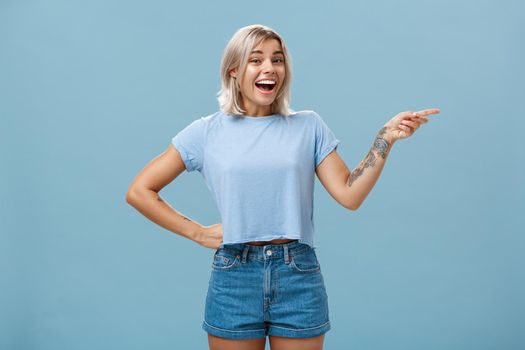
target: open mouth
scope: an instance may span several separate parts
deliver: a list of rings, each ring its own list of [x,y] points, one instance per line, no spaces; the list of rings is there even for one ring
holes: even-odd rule
[[[266,81],[256,82],[255,85],[258,89],[260,91],[263,93],[270,93],[274,90],[276,86],[276,82],[275,81],[265,80]]]

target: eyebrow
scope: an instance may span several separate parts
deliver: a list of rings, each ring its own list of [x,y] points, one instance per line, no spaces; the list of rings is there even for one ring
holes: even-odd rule
[[[263,54],[263,52],[259,50],[255,50],[250,53],[252,54],[256,53],[260,54]],[[283,54],[283,55],[285,54],[281,51],[274,51],[273,55],[274,53],[274,55],[277,54]]]

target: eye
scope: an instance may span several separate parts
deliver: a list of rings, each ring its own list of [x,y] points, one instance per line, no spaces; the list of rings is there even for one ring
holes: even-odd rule
[[[283,63],[284,61],[284,59],[282,58],[276,58],[275,60],[274,58],[274,63]],[[260,59],[256,58],[252,59],[251,58],[250,62],[255,63],[260,63],[261,61]]]

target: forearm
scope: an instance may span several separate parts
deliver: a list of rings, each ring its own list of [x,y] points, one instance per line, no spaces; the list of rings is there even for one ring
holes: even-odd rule
[[[355,204],[353,206],[356,210],[368,195],[374,186],[382,171],[388,155],[393,145],[394,140],[385,136],[385,128],[382,128],[375,137],[373,145],[365,157],[355,169],[349,173],[346,183],[348,187],[348,198],[351,198],[351,202]]]
[[[129,193],[126,197],[127,202],[149,219],[164,228],[168,230],[191,240],[197,242],[200,233],[204,226],[188,218],[173,208],[165,201],[161,198],[157,192],[150,190],[143,190]]]

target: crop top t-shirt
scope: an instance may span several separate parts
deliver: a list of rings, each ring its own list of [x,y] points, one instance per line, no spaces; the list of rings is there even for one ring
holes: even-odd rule
[[[340,141],[317,113],[309,110],[293,111],[289,116],[276,114],[265,116],[250,116],[229,114],[219,111],[193,121],[172,138],[172,144],[179,152],[188,172],[196,170],[200,172],[217,205],[222,220],[223,240],[221,247],[228,244],[256,241],[269,241],[275,239],[296,239],[314,248],[314,234],[313,205],[315,169],[327,155],[337,148]]]

